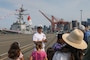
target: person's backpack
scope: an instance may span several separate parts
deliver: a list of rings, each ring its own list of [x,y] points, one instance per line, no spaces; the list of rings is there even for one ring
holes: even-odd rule
[[[48,60],[52,60],[53,56],[55,52],[53,48],[51,47],[50,46],[47,50],[47,56]]]

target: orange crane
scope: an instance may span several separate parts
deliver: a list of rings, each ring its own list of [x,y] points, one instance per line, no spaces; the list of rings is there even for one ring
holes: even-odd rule
[[[60,30],[59,26],[58,28],[57,26],[55,30],[55,23],[56,24],[58,24],[56,25],[61,24],[65,24],[69,22],[64,22],[63,19],[57,20],[59,19],[56,19],[52,14],[51,19],[47,16],[41,11],[39,9],[39,11],[43,16],[47,18],[47,20],[51,22],[52,29],[52,33],[53,32],[56,30]]]

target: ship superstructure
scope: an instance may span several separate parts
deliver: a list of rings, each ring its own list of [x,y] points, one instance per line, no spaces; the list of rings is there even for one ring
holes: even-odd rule
[[[22,6],[18,11],[17,9],[18,13],[19,14],[14,14],[18,16],[17,21],[12,24],[10,30],[18,31],[19,33],[28,34],[32,34],[32,25],[29,25],[28,23],[28,26],[24,20],[24,17],[25,15],[30,15],[28,14],[24,14],[24,11],[27,11],[23,8],[23,4]],[[29,16],[29,17],[30,17],[31,16]]]

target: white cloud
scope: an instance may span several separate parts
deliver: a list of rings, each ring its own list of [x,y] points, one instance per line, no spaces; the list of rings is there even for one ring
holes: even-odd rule
[[[90,9],[87,7],[84,6],[84,7],[81,5],[88,4],[86,2],[90,1],[88,0],[54,0],[50,1],[46,0],[3,0],[6,1],[10,4],[12,4],[13,7],[8,7],[7,5],[8,9],[6,8],[1,8],[0,11],[2,11],[0,15],[1,16],[7,15],[9,13],[14,11],[14,9],[19,9],[23,3],[24,8],[28,10],[27,11],[26,13],[30,13],[30,15],[32,19],[33,25],[38,25],[40,23],[48,25],[50,25],[50,22],[40,14],[38,10],[40,10],[46,13],[46,14],[53,15],[59,18],[62,18],[66,20],[70,20],[75,19],[79,20],[80,18],[80,9],[82,9],[82,7],[87,11],[87,8],[89,9],[88,12],[85,13],[85,16],[83,16],[83,20],[84,20],[88,17],[90,16],[89,11]],[[15,20],[16,20],[16,18],[12,18]],[[12,17],[7,18],[10,19],[11,19],[11,18]],[[11,10],[9,9],[13,9],[13,11]],[[13,22],[12,20],[11,24]],[[88,6],[90,5],[89,3]],[[9,22],[8,24],[10,25]]]
[[[12,24],[14,20],[11,20],[15,18],[13,17],[15,13],[14,11],[8,9],[2,8],[0,8],[0,27],[5,28],[9,28],[11,24]]]

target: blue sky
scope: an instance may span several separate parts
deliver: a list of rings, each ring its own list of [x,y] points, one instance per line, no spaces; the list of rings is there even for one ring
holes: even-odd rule
[[[76,20],[80,21],[80,11],[82,8],[83,12],[82,10],[83,14],[82,19],[85,20],[87,20],[87,18],[90,18],[90,6],[89,8],[90,4],[90,0],[0,0],[0,28],[7,28],[9,29],[11,24],[17,20],[17,16],[14,15],[15,12],[16,14],[15,10],[20,8],[23,3],[24,8],[28,10],[27,11],[26,13],[29,13],[31,17],[33,25],[33,26],[36,25],[40,24],[44,25],[48,25],[46,26],[50,25],[50,23],[46,18],[42,16],[38,10],[40,10],[44,12],[44,13],[50,17],[50,15],[53,15],[58,18],[62,18],[66,21],[69,21]],[[25,21],[27,21],[27,16],[23,17],[25,18]]]

